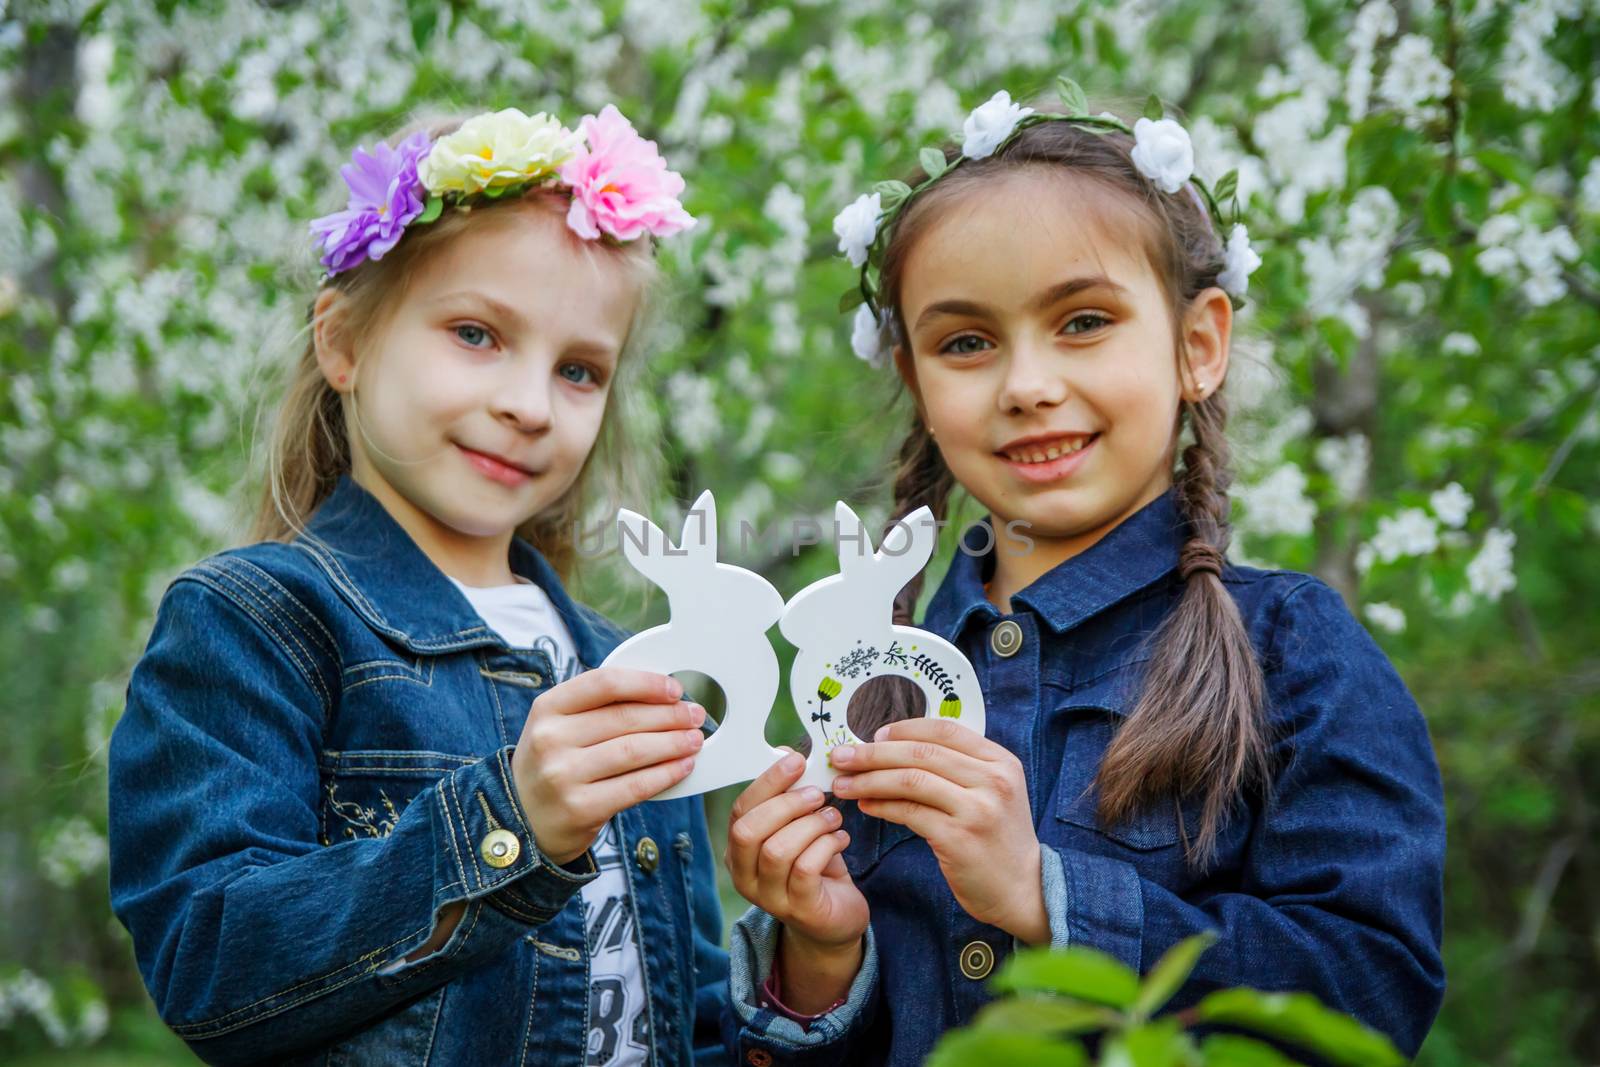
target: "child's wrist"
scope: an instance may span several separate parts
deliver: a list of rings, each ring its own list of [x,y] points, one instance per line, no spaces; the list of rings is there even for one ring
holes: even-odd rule
[[[811,1013],[827,1009],[845,997],[859,970],[864,957],[864,937],[860,936],[845,942],[820,941],[797,932],[784,924],[781,931],[775,967],[786,1003],[796,1011]]]

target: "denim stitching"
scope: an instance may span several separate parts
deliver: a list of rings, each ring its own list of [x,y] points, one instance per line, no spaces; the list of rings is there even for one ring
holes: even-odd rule
[[[211,589],[253,620],[264,635],[271,639],[272,645],[289,660],[320,699],[324,720],[331,712],[331,705],[326,692],[315,670],[307,666],[294,649],[286,645],[273,625],[254,605],[240,599],[232,590],[208,576],[192,575],[188,579]]]
[[[280,646],[296,661],[323,699],[325,709],[331,704],[328,692],[319,672],[313,668],[317,658],[295,632],[294,620],[279,610],[265,590],[243,573],[237,573],[232,569],[203,564],[203,569],[218,576],[216,587],[229,587],[250,598],[254,604],[250,613],[260,620],[265,613],[278,626],[263,622],[263,626],[277,638]],[[238,595],[230,595],[230,599],[245,607],[245,601]],[[296,648],[304,656],[296,655]]]
[[[447,791],[444,787],[445,779],[440,779],[438,796],[446,827],[446,840],[458,871],[457,883],[464,891],[466,886],[465,873],[455,827],[451,816]]]
[[[285,587],[255,565],[225,557],[210,561],[208,568],[230,578],[242,588],[248,590],[271,615],[283,624],[282,632],[300,648],[310,662],[316,662],[316,654],[299,638],[302,632],[312,643],[320,643],[322,652],[335,661],[339,659],[337,643],[318,618]],[[319,674],[316,683],[326,702],[330,698]],[[291,602],[299,609],[299,616],[285,609],[284,600]],[[315,630],[321,632],[322,642],[317,642]],[[311,627],[305,625],[305,618],[311,619]]]

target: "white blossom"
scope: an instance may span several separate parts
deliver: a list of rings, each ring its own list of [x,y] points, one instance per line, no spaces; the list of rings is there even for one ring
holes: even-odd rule
[[[1260,256],[1254,252],[1249,243],[1247,227],[1242,224],[1236,224],[1230,234],[1225,255],[1226,267],[1217,277],[1217,284],[1233,296],[1242,297],[1247,293],[1249,276],[1262,262]]]
[[[1001,90],[969,114],[963,124],[962,155],[973,160],[987,158],[1013,131],[1020,120],[1033,113],[1033,109],[1013,103],[1007,91]]]
[[[1458,482],[1453,482],[1431,494],[1429,500],[1430,506],[1441,522],[1448,527],[1459,528],[1464,525],[1473,505],[1473,499]]]
[[[882,364],[888,349],[889,314],[887,309],[881,318],[875,315],[870,307],[864,303],[857,308],[852,324],[851,341],[852,350],[857,357],[874,365]]]
[[[1446,335],[1441,342],[1441,350],[1448,355],[1457,355],[1474,356],[1480,353],[1481,347],[1476,338],[1471,334],[1457,331]]]
[[[691,452],[702,451],[717,439],[722,429],[715,394],[715,383],[710,379],[684,370],[671,375],[666,384],[667,399],[675,416],[674,425],[679,437]]]
[[[1243,504],[1248,514],[1248,528],[1251,533],[1263,536],[1278,534],[1305,536],[1311,532],[1316,514],[1315,504],[1306,496],[1307,479],[1303,470],[1292,462],[1281,465],[1256,484],[1240,487],[1235,494]]]
[[[1515,575],[1513,569],[1512,549],[1516,542],[1515,532],[1501,529],[1491,529],[1487,533],[1480,551],[1467,566],[1466,571],[1469,587],[1473,593],[1496,602],[1503,594],[1515,586]]]
[[[1413,254],[1420,273],[1426,277],[1449,278],[1452,272],[1452,263],[1448,255],[1436,249],[1422,249]]]
[[[833,230],[838,239],[838,251],[847,256],[853,267],[859,268],[867,262],[870,247],[875,239],[881,212],[881,196],[876,192],[862,195],[838,213],[833,222]]]
[[[1388,633],[1397,634],[1403,632],[1406,626],[1406,616],[1403,610],[1393,604],[1385,602],[1373,602],[1364,606],[1363,613],[1366,619],[1375,626]]]
[[[1139,172],[1167,193],[1177,192],[1194,173],[1194,151],[1188,132],[1174,120],[1164,118],[1157,120],[1141,117],[1134,125],[1135,146],[1130,156]]]
[[[1420,105],[1447,97],[1451,87],[1451,70],[1434,55],[1429,38],[1416,34],[1407,34],[1397,42],[1390,54],[1387,68],[1378,88],[1378,95],[1392,106],[1404,112],[1414,112]]]
[[[1421,508],[1407,508],[1394,515],[1380,518],[1377,532],[1371,542],[1378,561],[1389,563],[1403,557],[1427,555],[1437,549],[1439,543],[1437,524],[1434,518]]]
[[[1370,441],[1365,435],[1357,433],[1341,437],[1329,437],[1319,441],[1314,452],[1316,465],[1330,475],[1340,499],[1347,502],[1357,499],[1365,487],[1371,459]]]

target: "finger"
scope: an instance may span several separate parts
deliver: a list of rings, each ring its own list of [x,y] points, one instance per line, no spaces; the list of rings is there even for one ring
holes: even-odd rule
[[[831,857],[822,872],[823,877],[830,879],[848,878],[849,873],[841,852]],[[835,836],[840,837],[846,846],[849,841],[849,835],[847,831],[841,830],[836,832]]]
[[[767,839],[758,850],[755,884],[764,907],[767,902],[781,902],[786,909],[791,902],[787,891],[794,862],[816,838],[830,835],[841,826],[837,809],[826,807],[819,811],[796,820]]]
[[[739,819],[748,811],[785,792],[800,778],[805,768],[805,759],[791,750],[784,756],[752,781],[735,800],[730,813],[730,821]]]
[[[861,812],[870,816],[903,825],[925,840],[930,840],[941,835],[941,831],[949,825],[949,817],[945,812],[911,801],[910,800],[862,800],[859,805]]]
[[[704,735],[698,730],[678,730],[625,734],[579,750],[573,756],[578,760],[577,769],[581,781],[596,782],[664,762],[676,760],[697,753],[704,744]]]
[[[588,747],[616,737],[647,732],[698,729],[705,720],[705,708],[687,700],[669,704],[629,702],[619,703],[577,714],[559,716],[555,724],[564,739],[575,747]]]
[[[923,741],[943,745],[979,759],[996,760],[1010,751],[969,727],[950,719],[921,717],[896,721],[882,728],[874,736],[873,741]]]
[[[963,788],[929,769],[918,767],[902,767],[840,776],[832,784],[836,796],[853,799],[906,799],[940,810],[950,815],[960,814],[969,801]]]
[[[741,892],[752,891],[756,882],[758,857],[761,849],[771,835],[795,820],[821,807],[826,799],[821,790],[813,786],[772,797],[740,818],[730,822],[728,860],[730,873]]]
[[[582,673],[553,687],[535,700],[554,714],[570,714],[628,701],[660,704],[677,702],[683,694],[683,686],[676,678],[656,672],[632,668],[602,666]]]
[[[607,819],[618,812],[647,800],[686,777],[694,765],[694,756],[654,765],[574,788],[574,807],[594,811]]]
[[[786,891],[790,900],[794,902],[805,903],[816,900],[821,894],[823,872],[842,852],[848,843],[848,832],[840,830],[815,838],[797,857],[792,867]]]
[[[835,767],[852,775],[870,770],[906,767],[924,767],[962,786],[979,788],[990,780],[993,771],[987,763],[964,752],[933,741],[915,740],[896,741],[892,740],[858,745],[841,745],[830,751],[830,759]]]

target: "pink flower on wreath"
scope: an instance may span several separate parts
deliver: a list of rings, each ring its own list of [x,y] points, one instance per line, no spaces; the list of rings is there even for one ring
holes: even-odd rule
[[[607,105],[598,116],[584,116],[579,126],[586,142],[559,171],[560,180],[571,188],[572,202],[566,219],[570,228],[584,239],[597,239],[603,231],[619,241],[632,240],[646,233],[663,238],[690,228],[697,221],[686,212],[677,198],[685,188],[682,176],[668,169],[654,142],[642,138],[614,105]]]

